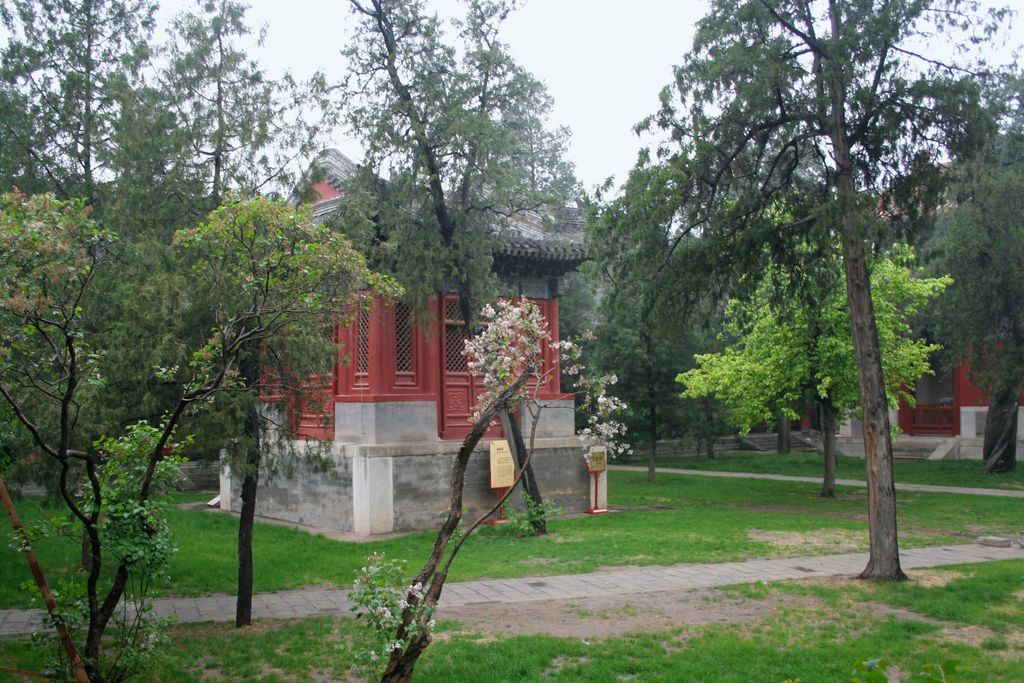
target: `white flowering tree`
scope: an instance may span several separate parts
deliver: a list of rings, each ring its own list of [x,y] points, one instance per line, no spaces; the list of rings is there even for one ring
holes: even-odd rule
[[[482,332],[465,342],[465,354],[471,371],[483,377],[483,389],[470,431],[462,443],[453,463],[449,507],[428,560],[412,582],[396,597],[387,590],[402,570],[375,555],[357,579],[352,595],[354,602],[365,609],[370,623],[377,632],[389,634],[381,650],[370,652],[369,659],[386,663],[380,681],[385,682],[409,681],[419,657],[430,643],[434,624],[433,615],[453,560],[470,534],[499,508],[520,482],[532,456],[535,430],[531,431],[529,448],[512,487],[485,514],[463,529],[463,488],[469,459],[484,434],[493,422],[519,408],[530,411],[535,426],[543,406],[536,399],[537,391],[556,367],[541,368],[542,343],[550,339],[544,319],[539,309],[528,300],[488,304],[481,312]],[[588,439],[608,433],[621,434],[621,427],[610,429],[602,425],[616,402],[602,391],[593,395],[596,417],[587,430]],[[567,363],[572,374],[580,375],[579,348],[568,341],[557,344],[563,361]]]

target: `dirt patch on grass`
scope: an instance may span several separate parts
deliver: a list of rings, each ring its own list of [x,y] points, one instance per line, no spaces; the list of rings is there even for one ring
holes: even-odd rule
[[[930,588],[936,588],[943,587],[955,580],[969,577],[968,573],[955,570],[948,570],[942,571],[922,569],[914,569],[910,575],[910,580],[914,583],[923,587]]]
[[[866,537],[864,533],[859,531],[833,529],[809,532],[767,531],[756,529],[749,529],[747,533],[751,540],[770,544],[781,552],[790,553],[798,551],[802,554],[817,554],[850,552],[861,549],[865,546]]]
[[[863,611],[876,617],[882,617],[891,616],[901,620],[912,621],[936,625],[941,625],[946,622],[940,621],[903,608],[882,603],[872,602],[857,602],[858,609]]]
[[[571,657],[559,656],[552,661],[548,668],[541,672],[539,677],[543,679],[556,677],[559,674],[568,666],[579,666],[587,664],[591,661],[589,657]]]
[[[439,608],[439,618],[461,622],[465,630],[500,636],[526,634],[542,634],[558,636],[600,639],[635,632],[663,631],[684,626],[695,626],[724,623],[748,623],[762,620],[774,614],[778,605],[792,598],[785,596],[772,596],[766,599],[751,599],[715,589],[701,589],[688,591],[669,591],[621,595],[596,595],[588,599],[551,600],[514,603],[493,603]]]
[[[172,635],[177,634],[183,637],[199,640],[216,639],[226,640],[232,638],[244,638],[250,635],[258,635],[278,630],[298,619],[259,619],[243,629],[227,629],[221,622],[206,622],[195,624],[180,624],[172,627]]]

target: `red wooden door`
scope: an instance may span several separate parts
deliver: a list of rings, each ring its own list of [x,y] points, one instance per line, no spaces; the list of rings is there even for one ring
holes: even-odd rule
[[[441,396],[441,439],[459,439],[464,437],[469,431],[478,400],[483,391],[482,376],[469,372],[463,351],[467,333],[460,309],[458,297],[454,295],[445,295],[442,300],[442,314],[441,375],[442,379]],[[500,437],[500,427],[492,427],[485,436]]]

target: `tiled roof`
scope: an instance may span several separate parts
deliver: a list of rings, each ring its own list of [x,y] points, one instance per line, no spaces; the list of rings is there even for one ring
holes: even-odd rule
[[[563,272],[573,269],[586,258],[583,243],[583,233],[586,211],[581,202],[577,201],[574,205],[562,207],[554,213],[533,210],[517,213],[510,218],[504,244],[497,250],[496,256],[536,262],[562,262],[559,270]],[[322,199],[313,203],[316,218],[324,220],[337,211],[339,204],[344,200],[342,187],[345,181],[358,170],[358,165],[336,149],[325,149],[316,161],[325,172],[324,182],[329,186],[331,191],[321,192]]]

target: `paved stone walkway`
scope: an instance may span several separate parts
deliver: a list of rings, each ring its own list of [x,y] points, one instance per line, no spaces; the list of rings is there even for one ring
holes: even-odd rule
[[[821,484],[821,477],[815,477],[706,470],[667,468],[656,468],[659,473],[692,475],[726,478],[755,479],[812,483]],[[1015,498],[1024,498],[1024,490],[945,486],[904,483],[896,483],[895,488],[900,491],[929,492]],[[648,472],[648,467],[642,466],[610,465],[609,470],[637,472]],[[862,480],[844,479],[836,479],[836,485],[853,487],[866,488],[866,482]]]
[[[583,598],[599,593],[623,595],[671,590],[685,590],[754,582],[856,575],[867,563],[867,553],[849,553],[840,555],[751,560],[734,562],[622,568],[583,574],[472,581],[446,584],[441,601],[441,607],[480,604]],[[253,601],[253,618],[289,618],[350,613],[347,590],[297,590],[255,595]],[[966,544],[904,550],[901,554],[901,566],[906,570],[938,566],[1024,558],[1024,549],[987,547],[975,544]],[[161,615],[177,615],[179,622],[234,621],[235,599],[231,595],[193,598],[170,598],[154,600],[154,610]],[[0,610],[0,636],[26,635],[39,628],[42,612],[35,610]]]

